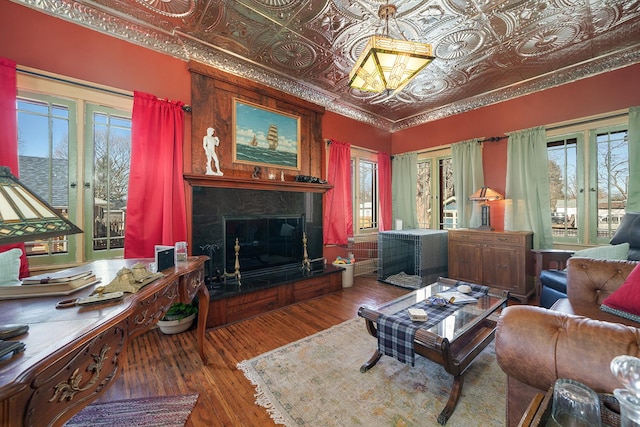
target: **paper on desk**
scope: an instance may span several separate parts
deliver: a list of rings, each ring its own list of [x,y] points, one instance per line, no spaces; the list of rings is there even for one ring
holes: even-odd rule
[[[470,303],[479,301],[475,298],[457,291],[446,291],[444,292],[438,292],[435,296],[443,298],[449,301],[453,296],[454,300],[454,303]]]

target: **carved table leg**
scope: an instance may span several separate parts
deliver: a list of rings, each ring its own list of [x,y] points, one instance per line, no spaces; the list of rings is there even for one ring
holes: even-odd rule
[[[445,407],[439,415],[437,420],[440,425],[445,425],[450,417],[454,411],[460,396],[464,380],[463,375],[456,375],[453,379],[452,389],[447,403]]]
[[[360,367],[360,373],[364,373],[373,367],[380,359],[382,355],[381,351],[376,350],[370,359],[364,364]]]
[[[206,327],[210,298],[208,290],[203,280],[202,283],[197,292],[198,300],[198,308],[199,316],[198,314],[197,334],[198,348],[199,354],[204,365],[208,365],[208,360],[204,348]]]

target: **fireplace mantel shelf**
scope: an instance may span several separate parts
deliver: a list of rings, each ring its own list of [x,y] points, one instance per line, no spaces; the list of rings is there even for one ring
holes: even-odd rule
[[[332,188],[332,185],[326,184],[318,184],[286,180],[286,181],[262,179],[257,179],[227,176],[215,176],[199,174],[183,174],[184,179],[192,186],[216,187],[225,188],[242,188],[258,190],[305,192],[323,193]]]

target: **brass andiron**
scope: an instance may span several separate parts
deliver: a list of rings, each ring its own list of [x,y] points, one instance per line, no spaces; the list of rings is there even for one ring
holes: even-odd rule
[[[235,277],[238,285],[239,289],[241,285],[241,277],[239,259],[239,253],[240,247],[238,238],[236,238],[234,247],[235,255],[234,273],[227,273],[225,270],[225,284],[226,282],[226,277]]]
[[[306,231],[305,233],[304,231],[302,240],[303,244],[303,255],[302,268],[308,272],[310,272],[311,268],[310,262],[307,249],[307,242]]]

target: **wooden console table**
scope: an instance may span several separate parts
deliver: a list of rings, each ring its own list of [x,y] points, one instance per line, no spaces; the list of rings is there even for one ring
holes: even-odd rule
[[[124,300],[100,305],[56,309],[56,302],[72,297],[85,297],[93,291],[93,285],[68,296],[53,296],[0,301],[0,324],[28,324],[30,331],[12,340],[22,341],[26,346],[25,352],[0,359],[0,425],[4,427],[21,426],[60,426],[104,391],[117,376],[121,360],[125,360],[127,346],[131,338],[150,330],[174,302],[190,302],[197,294],[199,301],[199,309],[197,337],[199,354],[205,364],[204,337],[209,301],[209,294],[204,282],[204,263],[209,257],[192,257],[186,262],[164,271],[165,276],[144,287],[135,294],[126,294]],[[107,285],[122,267],[130,267],[138,261],[148,262],[152,260],[101,260],[71,269],[78,272],[90,270]]]

